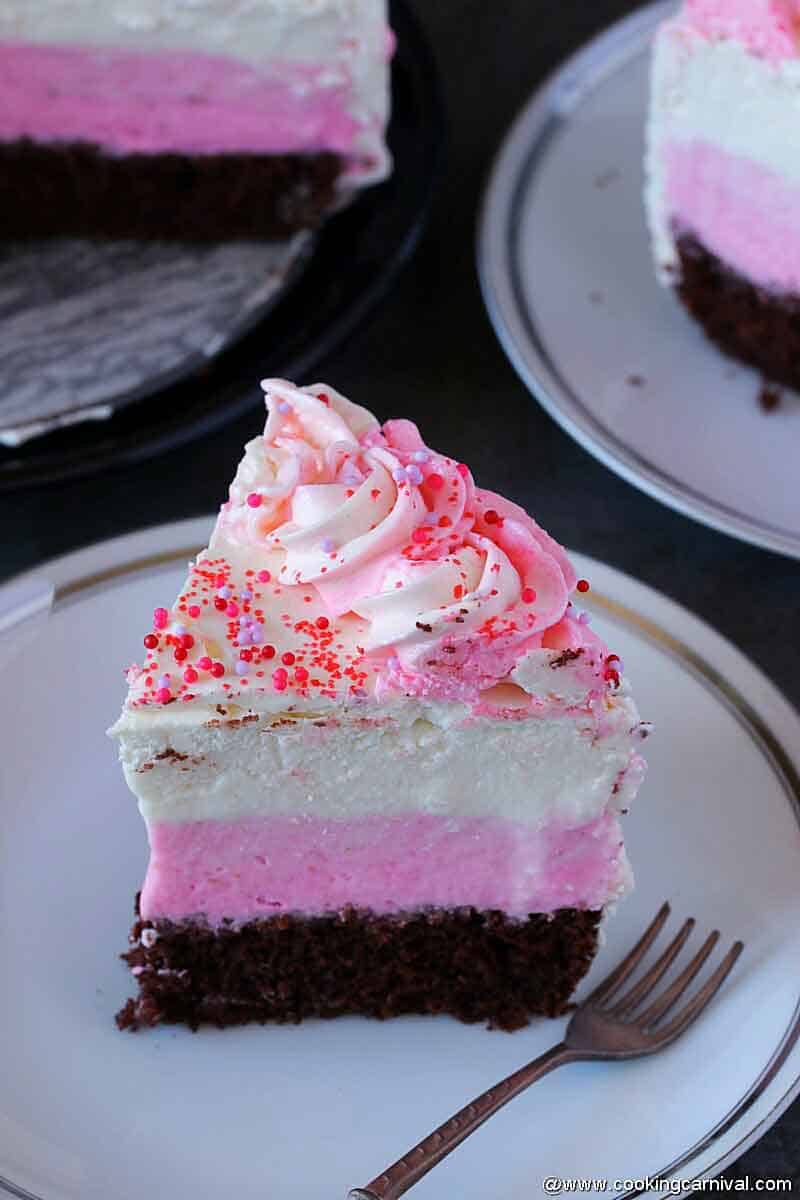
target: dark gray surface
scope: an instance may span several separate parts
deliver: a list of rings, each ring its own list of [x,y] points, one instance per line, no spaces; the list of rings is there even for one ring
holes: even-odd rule
[[[573,443],[531,399],[502,354],[484,312],[474,268],[474,230],[482,188],[500,139],[524,100],[552,67],[588,36],[636,6],[623,0],[563,0],[557,5],[534,0],[417,0],[416,7],[429,31],[443,71],[451,123],[450,159],[430,230],[388,302],[360,335],[321,367],[318,375],[383,418],[402,414],[418,421],[427,441],[467,461],[481,485],[504,491],[528,508],[564,544],[609,562],[669,595],[709,621],[755,661],[800,707],[800,651],[795,633],[800,581],[800,564],[745,545],[671,512],[613,475]],[[20,492],[0,499],[4,551],[0,575],[8,575],[85,544],[147,525],[210,512],[219,505],[244,443],[258,431],[262,421],[256,412],[220,433],[140,467],[56,488]],[[800,1188],[800,1102],[727,1174],[732,1177],[789,1178]]]

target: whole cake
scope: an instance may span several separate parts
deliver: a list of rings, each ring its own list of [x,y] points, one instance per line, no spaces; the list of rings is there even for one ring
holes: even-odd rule
[[[646,732],[624,682],[621,666],[569,600],[589,587],[576,577],[564,551],[518,505],[474,486],[469,467],[428,448],[408,420],[379,421],[326,386],[301,388],[273,379],[264,383],[269,411],[265,432],[249,444],[210,538],[173,605],[155,608],[143,665],[129,668],[129,695],[115,728],[126,778],[148,827],[151,855],[126,956],[140,992],[117,1017],[122,1028],[166,1022],[298,1021],[311,1015],[441,1013],[512,1029],[536,1014],[560,1014],[594,956],[601,916],[631,885],[619,820],[636,792],[644,769],[637,747]]]
[[[384,178],[390,166],[384,138],[389,102],[389,62],[392,46],[384,0],[57,0],[4,0],[0,7],[0,238],[71,234],[198,239],[283,236],[315,223],[349,190]]]
[[[685,0],[678,14],[660,27],[655,41],[648,142],[646,199],[657,267],[665,283],[674,287],[688,309],[724,351],[760,369],[772,381],[800,387],[800,139],[798,135],[798,103],[800,99],[800,0]]]

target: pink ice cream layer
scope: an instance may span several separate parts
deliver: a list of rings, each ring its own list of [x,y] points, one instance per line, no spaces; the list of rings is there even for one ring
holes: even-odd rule
[[[96,144],[116,154],[179,152],[192,154],[337,152],[345,156],[352,152],[359,126],[347,108],[351,82],[343,75],[341,82],[320,84],[326,66],[272,64],[268,73],[226,57],[191,53],[143,53],[92,47],[57,47],[0,42],[0,140],[11,141],[26,137],[38,142],[80,142]]]
[[[753,53],[772,61],[795,57],[800,53],[800,0],[686,0],[679,19],[704,36],[712,40],[731,39],[741,42]]]
[[[316,915],[337,911],[348,905],[383,914],[423,909],[471,906],[481,910],[500,910],[514,918],[569,907],[598,909],[624,892],[629,872],[617,816],[609,812],[581,828],[567,829],[553,825],[541,829],[496,818],[453,819],[446,816],[415,814],[334,822],[316,817],[270,816],[227,822],[156,823],[150,827],[151,859],[141,897],[143,918],[205,916],[212,925],[228,917],[237,922],[288,912]]]
[[[693,141],[667,144],[665,152],[667,210],[677,230],[692,232],[705,247],[735,271],[759,286],[787,293],[800,293],[800,187],[750,160],[731,155],[704,142]]]

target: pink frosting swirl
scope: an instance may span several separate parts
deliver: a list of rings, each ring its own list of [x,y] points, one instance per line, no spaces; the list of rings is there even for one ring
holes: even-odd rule
[[[596,640],[566,613],[576,577],[564,551],[524,510],[504,498],[476,488],[467,467],[426,447],[413,423],[396,419],[381,426],[371,414],[322,384],[300,389],[280,379],[263,382],[269,413],[264,435],[250,443],[219,518],[211,549],[259,547],[277,558],[281,585],[313,585],[332,619],[353,613],[368,623],[364,648],[367,655],[385,659],[383,686],[464,697],[506,677],[529,648],[591,646]]]

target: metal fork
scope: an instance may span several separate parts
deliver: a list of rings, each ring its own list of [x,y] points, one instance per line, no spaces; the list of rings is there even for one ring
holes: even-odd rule
[[[683,1033],[707,1007],[729,974],[742,951],[744,943],[736,941],[705,983],[670,1021],[665,1020],[700,971],[718,941],[719,931],[712,932],[673,982],[643,1009],[643,1004],[681,952],[696,923],[690,917],[648,971],[621,996],[617,994],[658,937],[670,914],[670,904],[664,904],[647,930],[625,958],[574,1012],[563,1041],[472,1101],[370,1183],[350,1191],[347,1200],[397,1200],[503,1106],[549,1072],[561,1066],[578,1061],[634,1058],[659,1052]]]

